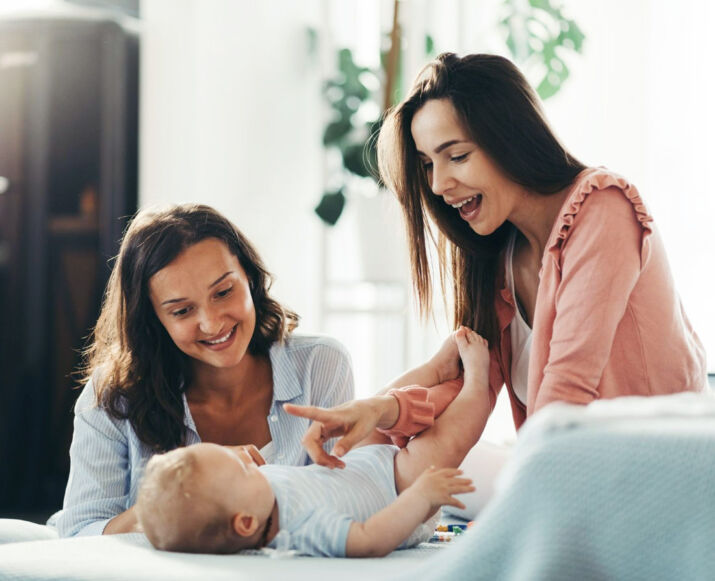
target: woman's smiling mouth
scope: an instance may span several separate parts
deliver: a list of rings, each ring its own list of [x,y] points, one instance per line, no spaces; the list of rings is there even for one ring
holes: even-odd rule
[[[224,335],[212,340],[199,340],[198,342],[207,347],[213,350],[219,350],[224,348],[228,346],[235,335],[237,324],[236,324]]]
[[[450,205],[454,208],[459,210],[460,215],[464,220],[469,221],[476,217],[481,206],[483,195],[480,193],[472,197]]]

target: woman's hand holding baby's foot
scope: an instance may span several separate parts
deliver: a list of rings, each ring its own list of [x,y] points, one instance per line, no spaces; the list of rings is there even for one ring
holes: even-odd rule
[[[489,379],[489,372],[490,358],[488,344],[486,340],[474,331],[466,327],[462,326],[455,333],[455,340],[464,369],[465,382],[476,382],[480,385],[487,386]]]
[[[431,359],[430,364],[437,370],[438,376],[438,383],[440,383],[457,378],[461,374],[460,363],[460,356],[456,341],[456,331],[449,335],[435,355]]]

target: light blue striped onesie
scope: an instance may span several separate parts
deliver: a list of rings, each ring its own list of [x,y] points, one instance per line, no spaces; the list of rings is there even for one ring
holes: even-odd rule
[[[260,469],[269,481],[275,495],[279,514],[279,534],[268,544],[268,548],[287,548],[306,555],[330,557],[345,557],[348,533],[351,523],[364,521],[396,500],[397,496],[394,474],[394,458],[399,448],[389,445],[371,445],[352,450],[344,456],[345,468],[332,470],[318,465],[300,467],[272,465],[261,466]],[[426,534],[413,535],[399,547],[404,548],[427,539],[432,532],[431,527]]]

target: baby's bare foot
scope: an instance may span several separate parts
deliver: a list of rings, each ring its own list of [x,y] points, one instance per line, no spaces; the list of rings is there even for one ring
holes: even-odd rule
[[[465,383],[474,381],[482,385],[488,385],[489,375],[490,356],[487,341],[474,331],[466,327],[461,327],[455,333],[455,340],[464,369]]]

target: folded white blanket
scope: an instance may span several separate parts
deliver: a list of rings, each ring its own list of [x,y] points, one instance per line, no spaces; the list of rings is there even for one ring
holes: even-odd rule
[[[569,404],[560,402],[552,403],[528,420],[519,433],[520,439],[530,438],[539,431],[552,431],[576,426],[614,424],[631,425],[630,419],[637,422],[658,418],[706,418],[715,419],[715,391],[709,390],[702,392],[689,392],[658,396],[631,396],[612,399],[597,400],[587,406]]]

